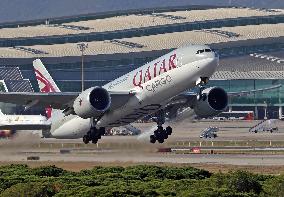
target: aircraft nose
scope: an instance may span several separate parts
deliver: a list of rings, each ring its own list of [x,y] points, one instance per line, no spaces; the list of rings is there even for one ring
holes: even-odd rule
[[[214,50],[210,51],[212,52],[206,53],[205,52],[205,56],[208,58],[211,58],[219,60],[219,54]]]
[[[219,56],[219,55],[217,51],[213,50],[212,50],[214,54],[215,58],[217,58],[219,62]]]
[[[219,55],[217,53],[213,52],[211,53],[206,54],[206,57],[204,66],[202,70],[204,76],[210,77],[216,70],[219,63]]]
[[[215,50],[211,49],[211,52],[206,54],[206,55],[210,60],[211,58],[211,65],[209,66],[214,67],[216,68],[214,68],[215,70],[219,63],[219,55]]]

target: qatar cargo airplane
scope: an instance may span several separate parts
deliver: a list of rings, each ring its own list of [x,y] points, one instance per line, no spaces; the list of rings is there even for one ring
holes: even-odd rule
[[[49,106],[50,126],[50,132],[54,138],[83,138],[83,143],[97,143],[98,139],[104,134],[106,129],[129,124],[148,115],[155,114],[155,120],[158,126],[153,135],[150,136],[150,143],[158,142],[163,143],[172,132],[172,128],[168,126],[165,130],[162,125],[165,123],[165,109],[177,105],[185,104],[191,107],[197,116],[202,117],[211,117],[216,115],[223,111],[227,106],[228,102],[228,95],[222,88],[216,87],[204,88],[203,85],[207,83],[210,76],[214,73],[219,61],[218,55],[206,45],[190,45],[175,50],[141,67],[136,69],[101,87],[92,87],[80,93],[70,92],[61,92],[39,59],[35,60],[33,63],[41,92],[37,93],[15,92],[0,93],[0,102],[5,102],[25,105],[28,109],[34,105]],[[190,94],[184,92],[195,87],[199,87],[199,93],[195,94]],[[235,96],[239,93],[231,93]]]
[[[51,116],[52,117],[51,133],[58,138],[62,135],[62,138],[70,136],[83,137],[84,144],[91,141],[95,144],[107,128],[126,125],[135,121],[147,115],[155,114],[159,114],[157,120],[158,128],[150,138],[153,143],[157,141],[161,143],[173,132],[171,127],[163,129],[162,125],[164,122],[163,107],[167,106],[176,96],[187,90],[196,86],[201,86],[206,83],[217,67],[219,58],[218,55],[207,46],[203,45],[190,45],[175,50],[107,84],[102,87],[92,87],[80,93],[74,93],[60,92],[58,88],[42,64],[39,59],[34,61],[35,70],[37,78],[40,82],[41,93],[0,93],[0,102],[6,102],[26,105],[28,108],[35,105],[49,106],[53,108]],[[213,116],[223,111],[227,107],[228,99],[226,92],[222,89],[214,86],[213,88],[201,89],[199,95],[185,95],[184,99],[192,100],[192,107],[197,115],[202,117]]]

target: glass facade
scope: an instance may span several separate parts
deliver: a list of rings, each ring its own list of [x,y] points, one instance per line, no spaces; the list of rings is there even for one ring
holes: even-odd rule
[[[209,81],[208,85],[211,86],[218,86],[223,88],[228,92],[234,92],[247,91],[256,89],[260,89],[267,88],[278,85],[279,84],[283,85],[283,87],[277,88],[278,89],[267,90],[262,92],[254,93],[250,94],[250,95],[238,97],[234,97],[230,99],[230,105],[235,106],[249,105],[252,106],[262,106],[266,105],[273,106],[280,106],[284,105],[282,102],[284,100],[284,80],[276,79],[278,80],[264,79],[262,80],[213,80]]]

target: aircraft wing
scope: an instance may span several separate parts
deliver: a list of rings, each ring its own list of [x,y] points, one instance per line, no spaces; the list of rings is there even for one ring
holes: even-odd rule
[[[197,93],[193,92],[184,92],[175,97],[169,102],[167,106],[173,105],[186,104],[186,103],[190,105],[191,104],[192,104],[196,101],[197,97]],[[278,85],[272,86],[265,88],[255,89],[246,91],[232,92],[227,92],[228,97],[236,97],[249,95],[255,93],[262,93],[262,92],[274,90],[279,88],[283,85],[279,84]]]
[[[177,115],[177,111],[179,111],[181,109],[185,109],[187,110],[183,110],[186,112],[196,104],[197,100],[197,93],[195,92],[183,92],[170,100],[166,106],[165,105],[164,109],[169,112],[169,117],[172,118],[176,117]],[[249,90],[250,91],[231,92],[227,92],[228,97],[233,97],[246,96],[255,93],[260,93],[262,92],[274,90],[279,88],[283,85],[280,84],[278,85],[277,85],[265,88]]]
[[[278,85],[272,86],[265,88],[250,90],[246,91],[234,92],[227,92],[227,95],[230,97],[234,97],[243,96],[255,93],[259,93],[263,92],[277,89],[281,87],[283,85],[279,84]]]
[[[0,92],[0,102],[11,103],[16,104],[23,105],[27,107],[31,107],[36,105],[46,107],[50,106],[55,109],[61,109],[63,110],[67,108],[73,107],[73,103],[80,93],[76,92],[58,92],[46,93],[24,92]],[[131,96],[132,94],[126,91],[116,92],[112,91],[108,91],[111,97],[111,109],[114,109],[126,103]]]
[[[51,106],[52,108],[59,109],[65,109],[71,101],[72,101],[80,94],[78,93],[65,93],[61,92],[45,93],[24,92],[23,92],[1,92],[0,95],[0,102],[10,103],[28,106],[33,105],[31,106],[37,105],[45,107]]]

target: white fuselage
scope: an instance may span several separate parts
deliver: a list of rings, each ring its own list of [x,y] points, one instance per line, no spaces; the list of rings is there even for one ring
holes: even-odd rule
[[[126,125],[139,119],[147,115],[152,114],[160,109],[169,102],[169,100],[184,91],[195,87],[200,77],[210,77],[215,71],[219,59],[215,52],[210,50],[209,52],[197,53],[198,50],[209,49],[209,47],[204,45],[192,45],[177,49],[117,79],[103,86],[107,91],[128,91],[134,94],[128,101],[126,104],[114,110],[105,113],[96,124],[97,127],[106,127],[106,128]],[[54,120],[51,126],[51,133],[53,137],[60,138],[79,138],[86,134],[89,130],[91,126],[91,119],[83,119],[75,115],[70,115],[65,117],[62,115]]]

